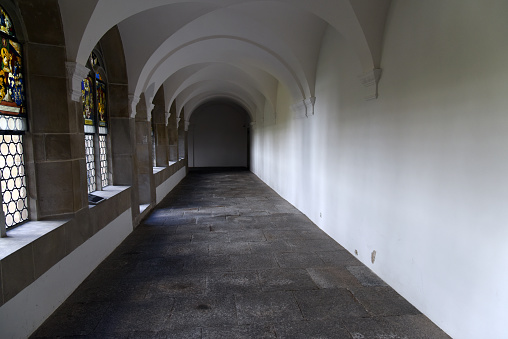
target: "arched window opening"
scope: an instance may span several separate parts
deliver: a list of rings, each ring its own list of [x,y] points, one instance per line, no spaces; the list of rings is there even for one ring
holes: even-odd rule
[[[152,114],[151,121],[151,130],[152,150],[152,166],[155,167],[157,166],[157,162],[156,147],[157,143],[155,129],[155,124],[154,120],[153,113],[149,113]]]
[[[23,77],[24,65],[22,46],[17,39],[12,21],[4,9],[0,5],[0,30],[1,44],[0,49],[1,59],[0,82],[0,176],[2,195],[3,199],[2,204],[6,227],[10,228],[28,220],[28,203],[24,161],[23,135],[27,129],[27,118],[25,88],[25,81]]]
[[[82,92],[86,156],[87,176],[88,193],[101,189],[110,184],[108,165],[108,125],[107,78],[104,63],[101,58],[99,50],[96,48],[91,54],[87,63],[90,73],[82,82]]]

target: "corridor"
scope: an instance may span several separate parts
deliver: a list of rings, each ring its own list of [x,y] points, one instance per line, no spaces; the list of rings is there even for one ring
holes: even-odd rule
[[[56,337],[118,338],[411,338],[447,338],[449,337],[344,249],[250,172],[227,170],[194,170],[166,197],[142,223],[84,282],[50,318],[34,333],[33,338]]]

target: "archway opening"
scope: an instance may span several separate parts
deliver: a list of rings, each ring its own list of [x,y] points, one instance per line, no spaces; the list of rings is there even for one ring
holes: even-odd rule
[[[240,106],[232,101],[224,100],[216,100],[206,103],[198,107],[192,114],[189,121],[188,140],[188,151],[189,167],[194,168],[222,167],[223,168],[242,168],[249,169],[250,165],[250,133],[249,129],[251,120],[248,113]]]

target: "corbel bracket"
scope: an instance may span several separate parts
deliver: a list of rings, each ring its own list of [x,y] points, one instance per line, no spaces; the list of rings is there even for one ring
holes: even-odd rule
[[[132,94],[131,93],[128,97],[129,101],[128,110],[129,108],[129,114],[131,118],[135,118],[137,112],[136,107],[140,100],[140,97]]]
[[[366,93],[365,98],[366,101],[373,100],[378,98],[378,84],[381,77],[382,71],[381,69],[374,69],[371,71],[363,74],[359,76],[359,78],[362,84],[366,89]]]
[[[81,85],[83,80],[89,74],[90,70],[86,67],[78,63],[74,62],[66,62],[67,77],[68,85],[68,93],[72,101],[79,102],[81,101],[82,94],[81,89]]]
[[[169,112],[165,112],[165,125],[168,126],[170,115],[171,117],[171,113],[168,111]]]

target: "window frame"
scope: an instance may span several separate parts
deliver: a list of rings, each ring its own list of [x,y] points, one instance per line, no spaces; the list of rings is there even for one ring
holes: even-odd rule
[[[0,190],[0,195],[2,198],[2,209],[0,215],[0,236],[6,236],[6,231],[17,227],[30,220],[30,203],[26,167],[27,163],[26,158],[26,132],[29,132],[28,96],[26,70],[27,59],[25,54],[24,35],[23,28],[18,17],[19,13],[7,3],[5,4],[0,4],[0,7],[10,23],[13,32],[10,34],[0,30],[0,38],[2,41],[1,49],[7,40],[8,47],[14,49],[19,56],[20,61],[16,66],[12,67],[12,55],[8,60],[10,71],[8,76],[13,75],[13,81],[17,81],[21,78],[22,89],[21,91],[22,97],[21,104],[16,103],[16,107],[20,107],[20,112],[11,114],[4,110],[0,115],[1,120],[5,119],[5,128],[0,129],[0,134],[2,139],[11,139],[5,142],[10,144],[5,148],[0,146],[1,152],[1,156],[4,157],[5,165],[0,169],[2,173],[0,177],[0,182],[5,186],[5,190]],[[3,210],[4,198],[7,189],[11,197],[16,192],[17,198],[10,201],[9,206],[6,207],[9,211],[11,203],[15,203],[15,212],[8,212],[6,216]],[[6,179],[3,178],[6,166],[11,167],[10,177]],[[9,217],[13,219],[13,223],[9,226],[6,225]],[[21,68],[17,74],[18,79],[13,71],[17,67]],[[19,209],[19,202],[23,200],[23,208]],[[14,179],[11,188],[9,188],[9,183],[10,179]],[[10,156],[12,159],[12,167],[8,165]],[[19,221],[15,222],[17,212],[19,212]],[[18,141],[14,141],[14,136],[19,136]],[[2,63],[5,59],[6,55],[2,57]],[[5,105],[5,109],[13,105]],[[19,187],[18,186],[18,178],[20,178]],[[11,40],[15,44],[9,44]],[[13,124],[8,123],[9,119]]]
[[[87,61],[86,66],[89,70],[87,77],[92,79],[91,89],[93,106],[92,110],[93,132],[90,128],[87,132],[86,126],[90,126],[85,123],[85,135],[93,135],[94,166],[95,172],[94,176],[95,180],[95,190],[91,191],[88,184],[88,172],[87,175],[87,185],[88,189],[89,203],[94,204],[97,196],[92,192],[101,191],[106,187],[112,185],[110,132],[109,129],[110,120],[109,109],[109,88],[106,67],[100,46],[96,46],[91,53]],[[104,107],[105,117],[105,121],[100,118],[99,109],[98,86],[99,81],[104,86],[105,92],[105,103]],[[105,172],[103,171],[105,162],[106,168]]]

